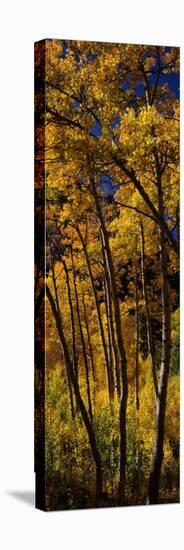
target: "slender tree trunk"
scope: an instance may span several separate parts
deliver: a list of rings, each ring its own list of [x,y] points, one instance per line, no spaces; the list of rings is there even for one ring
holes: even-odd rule
[[[90,281],[94,299],[97,317],[98,320],[99,332],[101,339],[104,357],[107,380],[108,393],[110,406],[111,404],[112,399],[111,392],[111,388],[109,380],[109,366],[108,351],[105,336],[103,324],[96,290],[92,271],[88,254],[87,248],[85,243],[81,232],[78,226],[75,227],[75,228],[80,239],[82,245],[86,263],[88,270]]]
[[[85,299],[84,295],[83,293],[82,298],[83,308],[84,318],[87,336],[89,352],[91,368],[93,379],[93,380],[96,385],[97,380],[96,373],[95,365],[93,351],[91,341],[89,326],[86,308]]]
[[[139,411],[139,319],[138,300],[138,276],[137,265],[137,261],[136,259],[135,272],[135,394],[136,410]]]
[[[139,410],[140,406],[139,393],[139,306],[138,283],[138,269],[137,246],[137,235],[135,241],[135,267],[134,265],[135,271],[134,279],[135,295],[135,342],[134,340],[135,348],[135,394],[136,416],[135,420],[136,434],[135,457],[135,469],[134,484],[134,488],[135,496],[138,497],[140,493],[139,472]]]
[[[151,469],[149,480],[149,496],[148,500],[149,504],[154,504],[158,503],[159,497],[159,488],[162,464],[164,455],[163,451],[164,443],[165,423],[166,405],[168,381],[170,362],[171,332],[170,319],[169,291],[168,286],[167,259],[166,237],[162,225],[159,230],[160,238],[160,255],[161,273],[162,295],[162,354],[159,385],[159,391],[156,422],[156,430],[153,453]],[[158,208],[160,217],[164,218],[164,211],[162,185],[158,159],[156,159],[158,195]]]
[[[70,316],[71,333],[72,341],[72,350],[73,364],[75,371],[76,377],[78,380],[78,363],[76,349],[76,340],[75,325],[73,308],[71,290],[70,286],[70,282],[68,270],[66,264],[66,263],[62,258],[61,260],[64,268],[66,279],[67,290]]]
[[[104,295],[105,307],[107,323],[108,343],[108,348],[109,362],[110,368],[110,376],[111,380],[112,390],[113,400],[114,398],[114,394],[115,388],[113,372],[112,368],[113,362],[112,344],[112,340],[110,326],[110,314],[108,300],[108,296],[107,281],[105,276],[104,283]]]
[[[147,289],[146,280],[145,257],[145,251],[144,228],[142,222],[140,225],[141,231],[141,262],[142,280],[142,284],[143,296],[145,308],[146,317],[147,337],[147,341],[148,351],[150,356],[152,373],[154,387],[156,403],[157,403],[158,395],[158,384],[156,367],[154,355],[153,339],[152,335],[151,320],[149,307],[149,303]]]
[[[93,384],[92,391],[94,408],[95,408],[96,398],[97,381],[95,364],[92,346],[88,320],[86,308],[85,299],[84,293],[82,296],[83,309],[84,319],[87,336],[88,347],[89,353],[89,357],[91,369],[93,380]]]
[[[102,235],[101,234],[101,239],[103,259],[104,264],[105,280],[105,290],[106,306],[107,318],[108,322],[109,342],[109,346],[112,350],[113,355],[114,375],[116,389],[119,400],[121,393],[121,388],[120,373],[119,364],[118,351],[115,337],[113,317],[113,313],[111,296],[111,292],[109,276],[107,267]]]
[[[100,454],[97,447],[96,442],[95,436],[92,424],[89,417],[85,406],[81,396],[77,379],[74,371],[72,362],[70,357],[66,340],[64,334],[62,324],[62,320],[60,310],[57,309],[54,299],[48,286],[46,284],[46,292],[51,306],[61,344],[62,349],[68,369],[70,373],[71,380],[75,395],[77,404],[81,414],[88,436],[90,446],[93,458],[95,464],[96,474],[96,497],[99,498],[102,493],[102,466]]]
[[[76,282],[75,266],[74,263],[73,252],[71,251],[72,266],[73,278],[74,287],[76,303],[76,308],[78,320],[80,336],[81,340],[83,355],[85,370],[86,378],[87,392],[88,402],[89,414],[91,421],[93,421],[92,406],[91,398],[90,383],[88,361],[86,350],[86,348],[83,331],[81,320],[81,319],[78,294]]]
[[[64,356],[64,361],[65,365],[67,380],[68,389],[70,402],[71,414],[73,421],[75,418],[75,414],[74,401],[72,388],[71,377],[70,368],[69,370],[68,365],[66,361]],[[54,267],[51,261],[51,266],[52,276],[54,288],[56,303],[57,310],[59,313],[60,308],[59,307],[59,302],[57,288],[54,270]]]
[[[119,488],[119,502],[124,504],[125,496],[126,470],[127,453],[126,428],[126,416],[128,392],[127,364],[121,325],[121,320],[119,302],[117,289],[113,263],[109,243],[108,235],[106,229],[102,211],[97,192],[94,179],[91,179],[92,191],[95,203],[98,220],[102,237],[107,267],[111,286],[114,309],[114,315],[116,334],[118,349],[120,360],[122,383],[122,390],[120,402],[120,465]]]

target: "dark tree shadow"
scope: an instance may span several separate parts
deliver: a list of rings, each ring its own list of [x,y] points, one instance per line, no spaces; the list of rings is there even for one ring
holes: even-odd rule
[[[7,494],[12,497],[16,499],[20,500],[25,503],[33,507],[35,506],[35,496],[34,492],[30,491],[7,491]]]

